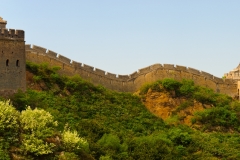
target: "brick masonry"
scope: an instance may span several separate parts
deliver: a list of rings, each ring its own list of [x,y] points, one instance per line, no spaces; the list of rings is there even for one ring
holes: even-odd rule
[[[215,91],[221,93],[227,94],[233,97],[237,95],[237,81],[229,79],[224,79],[216,77],[206,72],[197,70],[193,68],[182,66],[170,64],[156,64],[140,69],[132,74],[126,75],[117,75],[82,63],[70,60],[68,58],[39,46],[33,45],[26,45],[26,59],[33,62],[37,63],[41,63],[46,62],[51,66],[57,66],[61,67],[60,73],[70,76],[77,74],[81,76],[82,78],[90,81],[95,84],[99,84],[107,88],[118,91],[127,92],[134,92],[138,90],[143,84],[166,78],[172,78],[178,80],[187,79],[191,79],[198,85],[211,88]]]
[[[19,89],[23,90],[24,92],[26,89],[26,65],[25,50],[24,31],[20,30],[7,29],[3,28],[1,29],[0,30],[0,80],[0,93],[5,96],[14,93]]]

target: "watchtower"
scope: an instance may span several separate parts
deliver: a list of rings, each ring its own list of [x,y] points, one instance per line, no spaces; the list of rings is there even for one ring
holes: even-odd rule
[[[240,62],[239,64],[236,68],[232,70],[228,73],[224,74],[224,76],[226,79],[230,79],[234,80],[237,85],[237,93],[239,101],[240,99]]]
[[[23,30],[7,29],[6,28],[7,21],[3,20],[0,16],[0,94],[4,96],[7,96],[17,92],[18,88],[24,91],[26,90],[26,66],[25,49],[24,32]]]

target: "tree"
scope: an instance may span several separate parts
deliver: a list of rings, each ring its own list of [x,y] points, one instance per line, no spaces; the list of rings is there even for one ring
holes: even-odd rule
[[[27,152],[28,152],[32,153],[36,155],[40,155],[52,153],[53,147],[54,149],[55,144],[46,142],[46,138],[51,137],[53,136],[54,130],[57,125],[57,121],[54,121],[54,117],[48,112],[45,111],[41,109],[40,110],[36,108],[33,111],[29,106],[24,112],[23,110],[20,116],[20,122],[23,134],[22,148]]]
[[[17,136],[19,132],[19,117],[20,113],[10,104],[10,101],[0,101],[0,136],[4,138],[5,140],[9,142],[13,142],[13,141],[17,140]]]
[[[69,152],[73,152],[75,150],[80,150],[78,149],[82,150],[87,151],[89,150],[89,145],[87,141],[83,138],[79,137],[77,131],[75,131],[71,132],[69,128],[65,127],[65,128],[62,135],[62,139],[65,150]]]
[[[89,151],[89,146],[88,142],[84,139],[80,137],[76,131],[70,131],[70,129],[66,127],[60,136],[55,136],[56,132],[56,128],[58,124],[57,121],[54,121],[54,117],[48,112],[41,109],[36,108],[33,110],[29,107],[25,110],[21,112],[17,111],[10,103],[10,101],[0,101],[0,158],[6,159],[10,159],[9,155],[9,148],[15,148],[14,151],[21,151],[21,154],[24,153],[23,159],[29,156],[32,158],[35,156],[44,156],[49,155],[55,151],[61,151],[61,153],[58,157],[61,159],[78,159],[78,157],[81,153],[85,153]],[[59,146],[58,148],[55,146]]]

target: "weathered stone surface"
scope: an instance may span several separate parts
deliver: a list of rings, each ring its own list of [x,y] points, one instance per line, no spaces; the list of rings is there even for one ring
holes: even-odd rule
[[[18,38],[18,36],[16,33],[16,31],[11,29],[12,30],[9,30],[8,34],[4,35],[6,33],[5,30],[3,36],[0,37],[0,87],[0,91],[5,91],[4,96],[13,94],[13,93],[17,92],[18,88],[24,91],[26,90],[26,61],[25,54],[26,56],[25,49],[25,42],[23,38]],[[24,34],[20,36],[24,37]]]

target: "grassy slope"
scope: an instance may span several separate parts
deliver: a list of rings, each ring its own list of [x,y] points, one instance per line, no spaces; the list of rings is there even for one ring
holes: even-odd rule
[[[240,107],[238,103],[233,101],[228,97],[222,95],[214,94],[210,90],[202,88],[194,88],[192,84],[183,90],[185,86],[176,82],[167,83],[163,85],[166,90],[175,90],[178,96],[184,96],[190,99],[194,98],[205,103],[212,104],[216,110],[209,110],[196,114],[194,122],[202,124],[205,128],[223,124],[225,128],[231,128],[233,132],[223,132],[223,130],[215,132],[207,132],[196,130],[180,124],[174,125],[165,123],[162,119],[156,117],[149,112],[142,103],[140,98],[129,93],[122,93],[111,91],[100,86],[94,86],[89,82],[82,80],[79,76],[71,77],[60,76],[57,72],[57,68],[48,68],[47,65],[39,65],[28,63],[27,70],[34,75],[30,81],[27,92],[23,93],[19,92],[12,99],[14,105],[17,109],[22,110],[27,106],[35,107],[44,109],[50,112],[58,121],[61,130],[67,122],[72,129],[76,129],[81,136],[86,138],[90,144],[90,154],[97,159],[101,158],[106,159],[110,158],[117,159],[215,159],[240,159],[239,148],[240,137],[238,131],[239,119],[237,115]],[[142,87],[142,95],[144,95],[149,88],[156,89],[156,91],[162,91],[158,87],[160,82]],[[225,122],[229,117],[233,117],[230,123]],[[222,119],[223,115],[226,119]],[[38,90],[33,89],[38,87]]]

